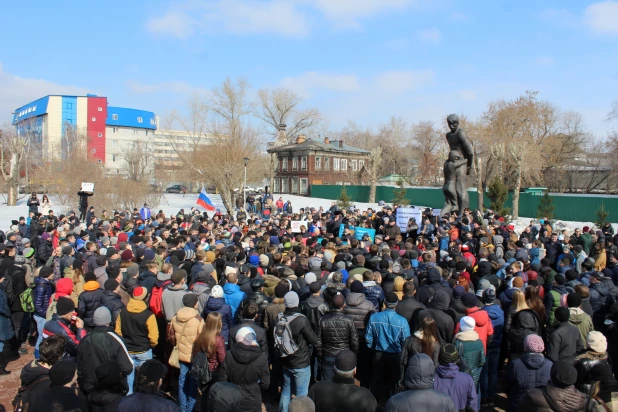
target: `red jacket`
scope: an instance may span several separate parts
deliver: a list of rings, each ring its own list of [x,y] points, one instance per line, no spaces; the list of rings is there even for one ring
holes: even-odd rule
[[[493,335],[494,331],[491,321],[487,312],[476,307],[466,309],[466,316],[469,316],[475,319],[476,325],[474,329],[478,334],[479,338],[482,342],[484,346],[485,352],[487,347],[487,337]],[[458,322],[455,330],[455,334],[459,332],[460,327]]]

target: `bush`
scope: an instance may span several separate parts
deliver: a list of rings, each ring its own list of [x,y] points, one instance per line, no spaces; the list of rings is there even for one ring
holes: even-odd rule
[[[602,202],[596,212],[597,217],[596,224],[599,228],[604,227],[602,226],[609,221],[607,219],[610,213],[605,210],[603,202]]]
[[[401,206],[405,206],[410,204],[410,202],[408,198],[407,197],[407,192],[404,186],[405,182],[404,183],[403,179],[399,179],[398,183],[399,189],[395,190],[394,193],[394,198],[393,203]]]

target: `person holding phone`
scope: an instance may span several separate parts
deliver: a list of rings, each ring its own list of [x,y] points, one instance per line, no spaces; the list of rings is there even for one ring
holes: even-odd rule
[[[43,327],[42,336],[45,339],[51,336],[62,336],[66,339],[65,346],[66,353],[72,358],[76,358],[77,354],[77,349],[82,338],[86,337],[86,332],[83,320],[78,317],[75,311],[75,305],[72,299],[68,297],[60,297],[56,304],[56,313],[52,315],[52,319],[46,322]]]

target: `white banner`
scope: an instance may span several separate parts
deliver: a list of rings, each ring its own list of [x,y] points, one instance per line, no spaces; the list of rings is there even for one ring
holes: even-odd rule
[[[291,225],[292,233],[299,233],[301,232],[300,227],[304,225],[307,229],[308,227],[307,222],[305,221],[290,221]]]
[[[433,209],[432,212],[432,216],[437,217],[441,216],[440,215],[441,209]]]
[[[94,183],[81,182],[81,191],[90,192],[94,192]]]
[[[416,218],[416,223],[420,226],[422,222],[422,213],[421,209],[413,208],[407,208],[399,207],[397,210],[397,215],[396,219],[397,223],[403,234],[407,231],[407,226],[410,218]]]

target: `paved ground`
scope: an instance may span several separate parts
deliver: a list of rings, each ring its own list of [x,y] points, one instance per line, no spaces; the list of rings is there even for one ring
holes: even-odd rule
[[[20,359],[12,362],[8,365],[7,369],[12,372],[10,375],[0,376],[0,412],[12,411],[12,401],[16,392],[20,385],[20,380],[19,378],[22,367],[33,360],[33,348],[29,346],[29,353],[20,357]],[[278,403],[276,402],[264,394],[262,412],[277,412]],[[483,412],[503,412],[506,408],[506,399],[503,393],[500,392],[498,402],[495,408],[488,408],[483,410]]]

